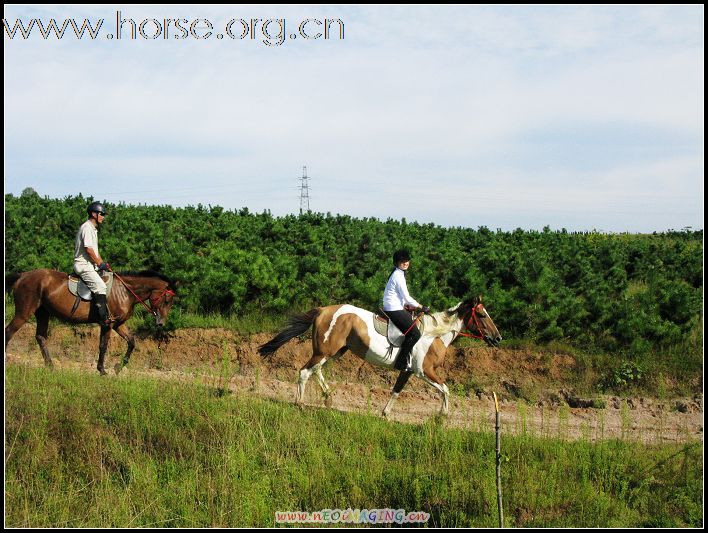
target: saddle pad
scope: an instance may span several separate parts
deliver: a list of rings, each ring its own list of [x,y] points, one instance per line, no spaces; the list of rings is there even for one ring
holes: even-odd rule
[[[70,273],[68,280],[68,288],[71,294],[79,297],[84,300],[88,301],[92,299],[92,294],[90,290],[80,277]],[[100,276],[107,285],[107,296],[110,295],[113,282],[113,272],[107,272],[104,276]]]

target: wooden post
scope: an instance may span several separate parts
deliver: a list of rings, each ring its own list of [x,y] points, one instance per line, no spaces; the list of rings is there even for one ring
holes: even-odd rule
[[[495,392],[493,393],[495,404],[495,421],[496,443],[496,481],[497,495],[498,511],[499,527],[504,528],[503,508],[502,499],[501,474],[501,448],[500,431],[501,427],[500,422],[500,415],[497,397]]]

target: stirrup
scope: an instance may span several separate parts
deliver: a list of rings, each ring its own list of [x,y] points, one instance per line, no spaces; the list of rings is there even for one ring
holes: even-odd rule
[[[99,324],[105,326],[110,326],[115,323],[120,321],[121,317],[120,316],[116,317],[109,316],[105,321],[100,321]]]

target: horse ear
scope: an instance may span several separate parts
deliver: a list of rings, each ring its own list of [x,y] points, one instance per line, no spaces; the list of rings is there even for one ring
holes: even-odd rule
[[[478,302],[481,303],[482,303],[483,298],[482,295],[478,295]]]

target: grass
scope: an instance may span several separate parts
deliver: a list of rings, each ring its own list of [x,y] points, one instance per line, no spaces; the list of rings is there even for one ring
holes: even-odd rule
[[[176,308],[170,315],[169,320],[170,325],[173,329],[180,328],[199,328],[203,329],[218,328],[228,329],[245,336],[266,331],[276,331],[284,325],[284,316],[256,313],[226,315],[215,313],[206,315],[184,312]],[[152,320],[148,316],[144,318]]]
[[[435,419],[421,426],[389,423],[375,417],[318,409],[300,410],[294,406],[240,395],[218,395],[213,388],[136,378],[107,379],[87,374],[8,365],[6,369],[6,491],[5,524],[11,527],[111,527],[274,526],[275,511],[337,509],[400,509],[429,512],[429,526],[496,527],[494,434],[445,428]],[[665,527],[702,526],[702,444],[651,446],[614,440],[597,443],[542,439],[523,435],[502,437],[503,477],[506,525],[521,527]]]

